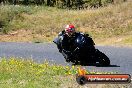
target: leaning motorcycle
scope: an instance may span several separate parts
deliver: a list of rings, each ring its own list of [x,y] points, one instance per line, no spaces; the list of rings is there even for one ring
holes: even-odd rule
[[[71,62],[75,65],[90,65],[92,64],[104,66],[108,66],[110,65],[110,61],[108,57],[103,53],[97,49],[96,49],[94,45],[95,45],[95,44],[90,36],[88,35],[84,36],[80,35],[75,39],[74,43],[75,41],[74,46],[75,48],[72,52],[64,50],[63,48],[61,53],[63,54],[63,55],[67,62]],[[58,36],[60,37],[55,38],[53,42],[58,46],[60,42],[61,38],[63,38],[63,36]],[[68,57],[68,58],[66,57],[67,55]]]

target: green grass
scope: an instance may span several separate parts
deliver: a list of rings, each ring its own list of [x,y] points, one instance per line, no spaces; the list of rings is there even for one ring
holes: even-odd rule
[[[70,72],[73,72],[72,74],[75,74],[76,72],[76,70],[75,69],[67,67],[66,67],[59,65],[49,65],[49,63],[47,62],[41,63],[37,63],[31,60],[27,60],[11,58],[7,60],[8,59],[2,58],[0,62],[0,86],[3,88],[19,88],[17,87],[24,88],[54,88],[58,88],[59,85],[60,87],[61,81],[59,78],[57,80],[56,77],[62,76],[69,75]],[[72,71],[74,70],[74,72]]]
[[[19,32],[21,30],[27,30],[31,32],[29,33],[24,33],[25,35],[20,37],[26,39],[25,40],[33,42],[43,42],[52,41],[55,36],[57,36],[58,33],[63,30],[65,25],[71,23],[75,25],[78,31],[83,31],[81,32],[89,33],[95,40],[98,44],[102,43],[102,39],[104,41],[109,41],[110,38],[120,37],[125,38],[123,37],[127,35],[129,38],[132,34],[132,2],[128,1],[129,2],[112,5],[109,5],[109,6],[97,9],[79,10],[74,10],[58,9],[54,7],[38,6],[14,6],[10,5],[0,6],[0,21],[1,29],[2,33],[10,34],[10,32],[15,31]],[[7,41],[21,41],[25,39],[22,39],[9,37],[12,39],[7,39],[1,38],[0,40]],[[114,40],[108,43],[111,44],[118,43],[116,42],[118,41]],[[132,44],[131,40],[129,43]],[[124,43],[125,45],[125,42],[121,42]],[[21,33],[18,34],[21,35]]]
[[[10,58],[1,58],[0,61],[0,87],[3,88],[38,88],[82,88],[85,86],[93,87],[95,86],[94,84],[90,84],[82,86],[78,85],[75,79],[76,79],[75,75],[78,73],[78,69],[77,68],[81,66],[66,66],[60,65],[53,63],[52,64],[47,61],[45,61],[42,63],[38,63],[32,60],[33,59],[28,59],[16,58],[12,57]],[[111,86],[113,88],[115,88],[115,86],[118,86],[123,88],[131,84],[126,84],[120,85],[122,84],[112,85],[112,86],[108,84],[104,85],[102,84],[98,84],[98,86],[103,86],[103,88]],[[111,74],[115,72],[90,72],[87,70],[86,69],[87,74]]]

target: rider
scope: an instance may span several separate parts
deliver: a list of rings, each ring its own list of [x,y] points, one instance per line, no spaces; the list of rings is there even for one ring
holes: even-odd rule
[[[67,60],[68,63],[68,58],[72,58],[70,57],[74,55],[70,55],[74,52],[75,52],[76,46],[75,45],[75,41],[77,37],[81,35],[82,36],[84,36],[84,38],[88,38],[85,36],[89,36],[87,34],[79,33],[81,32],[76,32],[76,30],[74,26],[75,25],[69,24],[71,25],[66,25],[65,30],[63,30],[63,31],[59,33],[58,38],[59,36],[59,44],[57,45],[60,53],[64,54],[63,55]],[[93,42],[92,47],[94,44],[93,40],[92,42],[92,44]],[[85,53],[85,50],[84,51]]]
[[[80,33],[78,32],[76,32],[74,25],[70,24],[71,25],[66,25],[65,29],[61,32],[60,32],[58,36],[60,40],[59,44],[58,45],[59,52],[62,52],[62,49],[69,51],[72,51],[70,50],[74,47],[71,47],[74,45],[74,41],[79,34],[80,36]]]

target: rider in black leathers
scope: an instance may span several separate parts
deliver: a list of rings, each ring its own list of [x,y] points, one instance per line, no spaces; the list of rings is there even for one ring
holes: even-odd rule
[[[68,62],[72,60],[73,58],[74,60],[74,56],[78,54],[79,54],[80,51],[82,56],[85,54],[87,55],[88,53],[93,52],[94,52],[95,48],[94,45],[95,45],[92,39],[93,38],[90,38],[88,34],[84,34],[79,32],[76,32],[75,29],[74,25],[67,25],[65,29],[64,31],[63,29],[63,31],[59,33],[58,38],[57,46],[59,50],[60,54],[61,52],[62,54],[66,60]],[[84,37],[86,41],[85,40],[85,45],[80,47],[81,46],[76,45],[75,42],[75,41],[78,36],[82,36]]]

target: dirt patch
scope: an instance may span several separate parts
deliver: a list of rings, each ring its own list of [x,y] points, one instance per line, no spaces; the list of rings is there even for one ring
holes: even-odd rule
[[[52,42],[56,35],[57,37],[57,34],[53,33],[55,34],[47,34],[49,33],[45,34],[46,33],[39,34],[32,30],[26,30],[20,29],[22,30],[12,31],[7,34],[1,34],[0,37],[0,42],[30,42],[39,43],[48,42]],[[127,46],[132,47],[132,43],[128,41],[129,42],[123,42],[125,39],[130,38],[132,37],[132,36],[128,35],[129,36],[116,36],[108,38],[97,38],[93,39],[96,45],[105,45],[120,46]]]
[[[0,37],[0,41],[3,42],[50,42],[48,41],[52,40],[53,37],[49,35],[36,34],[34,31],[28,30],[16,30],[18,31],[14,31],[7,33],[9,34],[1,34]]]

